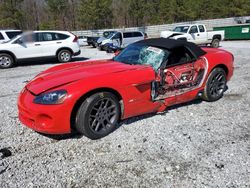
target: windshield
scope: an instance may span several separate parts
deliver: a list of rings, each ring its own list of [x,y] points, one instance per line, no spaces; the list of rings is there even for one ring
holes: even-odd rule
[[[113,35],[114,36],[117,32],[112,32],[114,33],[111,33],[105,38],[110,39],[111,39]]]
[[[114,58],[115,61],[121,62],[126,64],[139,65],[151,65],[156,72],[160,67],[163,62],[166,61],[169,55],[169,51],[159,48],[151,46],[149,46],[141,44],[131,44],[126,48],[118,55],[115,57]]]
[[[180,26],[176,27],[173,31],[178,32],[187,33],[188,32],[189,26]]]
[[[114,34],[116,32],[114,31],[105,31],[103,34],[104,39],[105,38],[109,37],[109,36]]]
[[[23,34],[19,35],[18,35],[13,38],[12,39],[5,42],[6,43],[12,42],[21,37],[22,35]]]

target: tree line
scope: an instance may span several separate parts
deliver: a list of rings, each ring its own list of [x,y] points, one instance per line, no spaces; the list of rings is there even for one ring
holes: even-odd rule
[[[186,21],[191,21],[199,19],[208,19],[243,16],[250,15],[250,4],[249,0],[0,0],[0,28],[5,29],[10,28],[14,29],[33,30],[47,29],[62,30],[77,30],[94,29],[111,28],[124,27],[143,26],[159,24],[163,24]]]

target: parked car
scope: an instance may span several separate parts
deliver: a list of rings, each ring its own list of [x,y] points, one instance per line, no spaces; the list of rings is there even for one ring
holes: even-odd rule
[[[10,41],[0,45],[0,68],[9,68],[15,65],[24,61],[37,59],[41,60],[47,58],[55,57],[60,62],[67,62],[71,61],[72,56],[80,55],[80,48],[77,37],[71,33],[66,31],[35,31],[33,32],[26,33],[19,35],[12,39]]]
[[[176,28],[172,31],[165,31],[161,32],[161,37],[166,38],[168,38],[180,40],[184,40],[195,43],[196,44],[211,44],[212,47],[218,48],[220,44],[220,41],[224,40],[225,36],[225,35],[224,31],[207,31],[205,25],[199,24],[193,24],[189,25],[185,25],[174,27]]]
[[[250,23],[250,17],[235,17],[234,19],[237,24],[241,24]]]
[[[116,33],[116,31],[105,31],[103,34],[103,36],[98,38],[96,46],[96,48],[97,46],[99,50],[103,50],[100,48],[100,44],[101,44],[103,40],[105,40],[111,36],[113,36],[114,33]]]
[[[113,41],[112,43],[108,43],[104,45],[103,49],[105,49],[107,53],[117,53],[115,52],[120,51],[124,49],[124,48],[120,46],[120,41],[118,40],[113,40]],[[147,39],[148,37],[147,33],[144,33],[144,39]]]
[[[201,48],[192,43],[170,39],[158,38],[139,41],[130,45],[112,59],[108,60],[93,60],[60,65],[50,68],[39,74],[23,88],[19,96],[18,102],[19,118],[22,123],[36,131],[48,134],[59,134],[70,133],[74,130],[92,139],[97,139],[106,136],[117,128],[119,121],[131,117],[143,114],[150,113],[162,112],[169,106],[193,100],[199,98],[209,101],[215,101],[220,99],[227,88],[227,83],[233,75],[233,64],[234,58],[232,54],[224,50],[211,48]]]
[[[106,39],[104,40],[100,43],[98,45],[101,50],[107,50],[108,46],[112,46],[111,44],[115,45],[114,44],[115,42],[116,46],[121,47],[119,48],[124,48],[130,44],[131,44],[138,41],[143,40],[147,37],[143,32],[137,31],[132,31],[130,32],[116,32],[111,35]]]
[[[86,46],[87,44],[87,37],[85,36],[78,36],[78,41],[80,46]]]
[[[249,22],[250,24],[250,19],[249,19],[244,22],[248,24]]]
[[[93,46],[94,48],[98,47],[98,43],[99,43],[104,40],[115,32],[116,31],[105,31],[104,30],[103,35],[102,37],[98,36],[91,36],[87,37],[87,42],[89,46]]]
[[[18,35],[22,34],[22,31],[20,30],[0,30],[0,43],[2,43],[6,42],[10,40]]]

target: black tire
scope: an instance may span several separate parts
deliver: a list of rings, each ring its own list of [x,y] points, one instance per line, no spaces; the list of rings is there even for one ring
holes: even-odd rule
[[[219,68],[215,68],[210,74],[207,80],[206,85],[204,89],[203,96],[201,97],[205,100],[209,102],[217,101],[218,100],[223,96],[224,92],[225,91],[227,86],[226,85],[227,83],[226,74],[224,70],[225,69]]]
[[[106,136],[112,132],[118,127],[117,125],[120,119],[120,117],[121,111],[119,102],[117,98],[114,94],[107,92],[101,92],[94,94],[86,99],[81,105],[77,113],[76,118],[75,128],[77,132],[86,136],[91,139],[98,139]]]
[[[112,53],[113,52],[109,47],[106,51],[106,53]]]
[[[0,69],[5,69],[13,67],[15,63],[14,59],[11,55],[4,53],[0,53]]]
[[[57,55],[57,58],[60,63],[63,63],[70,62],[72,58],[72,54],[69,50],[63,49],[65,50],[60,50]]]
[[[99,51],[103,51],[103,47],[102,49],[101,45],[97,47]]]
[[[220,44],[220,40],[216,38],[212,40],[211,46],[214,48],[219,48]]]

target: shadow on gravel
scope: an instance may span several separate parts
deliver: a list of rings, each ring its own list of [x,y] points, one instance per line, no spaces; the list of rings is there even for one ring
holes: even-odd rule
[[[74,62],[79,61],[85,61],[89,59],[90,58],[79,57],[76,57],[72,58],[73,63]]]
[[[81,135],[77,133],[76,132],[67,134],[59,135],[52,135],[36,132],[39,134],[43,136],[47,137],[51,139],[53,139],[57,141],[65,140],[70,139],[78,139],[82,138],[83,135]]]
[[[19,63],[18,66],[28,66],[39,65],[54,64],[64,64],[62,63],[61,63],[54,59],[49,59],[45,60],[35,60],[31,61],[31,60],[24,62]],[[80,57],[73,57],[71,61],[71,62],[84,61],[88,60],[90,58]]]
[[[164,115],[169,112],[168,111],[177,109],[181,107],[187,106],[195,104],[199,104],[203,101],[200,99],[196,99],[196,100],[185,103],[180,104],[176,105],[166,108],[166,110],[162,112],[157,114],[155,113],[144,114],[144,115],[133,117],[125,120],[120,123],[117,127],[115,131],[124,125],[128,125],[138,121],[152,117],[156,115]],[[59,135],[50,135],[42,133],[36,132],[39,134],[55,140],[58,141],[70,139],[79,139],[83,137],[85,135],[81,135],[75,132],[69,134]]]
[[[158,113],[151,113],[135,117],[130,118],[126,120],[123,120],[125,121],[121,123],[123,124],[127,124],[126,125],[139,121],[143,119],[146,119],[152,117],[156,115],[164,115],[169,112],[167,111],[175,110],[179,108],[191,105],[198,104],[202,103],[203,100],[199,99],[194,100],[189,102],[184,103],[171,106],[166,108],[165,111],[161,112],[157,114]]]

